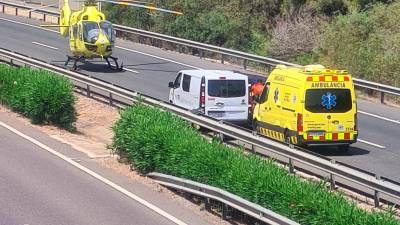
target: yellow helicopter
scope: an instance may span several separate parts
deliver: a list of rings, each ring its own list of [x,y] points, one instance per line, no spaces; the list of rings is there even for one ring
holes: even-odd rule
[[[128,6],[138,7],[150,10],[151,12],[158,11],[175,14],[176,15],[182,15],[182,13],[180,12],[158,8],[151,4],[143,2],[136,2],[104,0],[86,0],[82,9],[78,11],[72,11],[69,4],[68,0],[63,0],[63,5],[60,12],[60,19],[59,25],[42,25],[46,27],[59,27],[60,34],[64,37],[69,37],[69,43],[72,56],[67,55],[67,60],[64,65],[67,66],[70,61],[74,61],[72,70],[77,70],[77,61],[83,61],[86,59],[100,58],[105,60],[110,68],[121,71],[123,66],[118,64],[118,58],[112,56],[112,52],[115,42],[115,32],[112,23],[106,20],[105,16],[97,7],[97,2],[103,2]],[[115,66],[111,64],[110,59],[114,61]]]

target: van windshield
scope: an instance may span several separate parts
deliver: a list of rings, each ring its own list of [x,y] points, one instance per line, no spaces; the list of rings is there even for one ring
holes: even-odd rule
[[[352,109],[352,104],[351,93],[349,89],[307,89],[305,97],[305,109],[313,113],[341,113],[346,112]]]
[[[228,98],[233,97],[242,97],[246,95],[246,87],[245,80],[209,80],[208,83],[208,95],[214,97]]]

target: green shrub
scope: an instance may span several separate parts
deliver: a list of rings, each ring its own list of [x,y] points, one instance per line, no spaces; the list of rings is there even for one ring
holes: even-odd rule
[[[354,13],[346,16],[340,16],[331,23],[326,26],[320,38],[320,58],[323,64],[338,68],[345,68],[357,77],[378,82],[396,86],[400,86],[400,77],[397,75],[400,74],[400,51],[400,24],[397,17],[400,13],[400,1],[389,5],[378,4],[372,9],[365,12]]]
[[[373,5],[379,3],[384,3],[386,4],[391,3],[394,1],[392,0],[356,0],[357,3],[361,9],[365,9],[371,7],[375,6]]]
[[[348,12],[348,8],[344,1],[342,0],[322,0],[318,1],[318,8],[320,12],[327,16],[331,16],[337,14],[345,14]]]
[[[119,7],[109,4],[104,5],[105,12],[108,19],[115,23],[126,25],[188,39],[201,42],[225,47],[243,51],[250,51],[256,53],[265,52],[266,39],[268,39],[268,31],[273,25],[274,17],[280,13],[282,2],[277,0],[244,2],[246,1],[233,1],[221,2],[209,0],[166,1],[160,0],[155,0],[154,2],[157,7],[173,9],[183,12],[184,14],[180,16],[176,16],[165,13],[155,13],[150,16],[146,10],[123,7]],[[257,44],[262,41],[259,46]]]
[[[237,149],[232,149],[215,142],[210,143],[202,137],[184,121],[168,112],[162,111],[157,108],[151,108],[141,104],[137,104],[123,112],[120,119],[113,127],[114,135],[112,146],[115,152],[129,159],[132,164],[143,174],[154,171],[189,179],[224,189],[235,194],[290,218],[302,224],[313,224],[346,225],[350,224],[369,225],[399,225],[400,223],[387,213],[369,213],[359,208],[339,194],[330,192],[326,188],[323,182],[318,183],[302,181],[298,177],[289,175],[286,170],[278,166],[271,160],[266,160],[254,155],[247,156]]]
[[[73,85],[65,78],[43,70],[36,70],[25,67],[21,68],[15,68],[4,65],[0,65],[0,100],[11,107],[14,110],[21,113],[31,119],[32,123],[41,124],[46,123],[50,123],[72,131],[74,127],[73,123],[76,121],[75,98],[73,94]]]

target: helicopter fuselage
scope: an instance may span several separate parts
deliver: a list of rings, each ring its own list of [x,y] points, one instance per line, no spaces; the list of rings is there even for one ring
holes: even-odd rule
[[[95,5],[86,5],[82,10],[71,13],[69,21],[69,33],[68,31],[70,50],[74,56],[88,58],[106,58],[111,56],[115,40],[115,34],[111,23],[105,20],[104,14],[98,11]]]
[[[137,7],[147,9],[151,12],[159,11],[179,15],[183,14],[180,12],[174,11],[155,7],[153,4],[149,4],[145,2],[139,2],[135,1],[131,2],[127,1],[101,0],[84,0],[84,7],[78,11],[72,11],[69,4],[69,0],[62,0],[62,7],[60,11],[60,18],[58,26],[61,36],[69,38],[70,49],[73,55],[73,56],[67,55],[66,67],[71,60],[74,60],[73,70],[77,69],[77,61],[94,58],[101,58],[105,60],[110,68],[117,69],[118,71],[122,71],[123,65],[118,63],[118,58],[111,56],[115,41],[115,35],[112,24],[106,20],[105,15],[97,9],[97,2],[106,2],[120,5]]]

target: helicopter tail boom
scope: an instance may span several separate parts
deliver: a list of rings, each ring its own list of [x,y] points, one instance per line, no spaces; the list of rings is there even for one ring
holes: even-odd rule
[[[69,32],[70,21],[70,17],[72,12],[68,0],[64,0],[62,1],[63,5],[61,9],[60,16],[60,25],[59,23],[60,30],[60,34],[65,37],[67,37]]]

